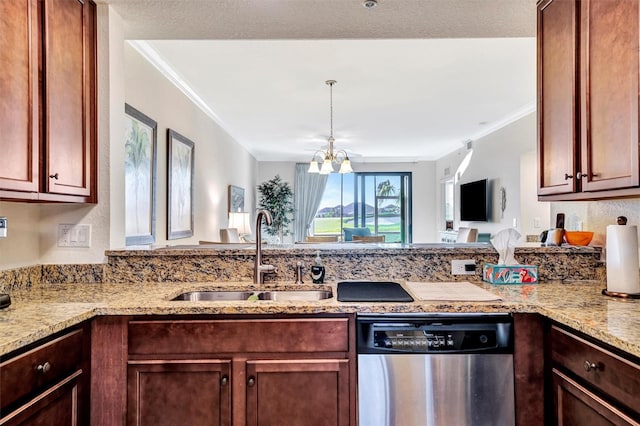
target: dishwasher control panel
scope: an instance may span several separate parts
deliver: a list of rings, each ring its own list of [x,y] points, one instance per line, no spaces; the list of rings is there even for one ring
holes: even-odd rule
[[[474,321],[472,317],[449,317],[445,318],[437,317],[404,318],[398,317],[358,317],[358,353],[367,353],[396,352],[419,353],[467,353],[490,352],[502,353],[512,350],[511,333],[511,318],[502,316],[488,318],[483,316]]]
[[[377,348],[407,350],[409,351],[420,350],[436,351],[441,350],[454,350],[458,351],[462,350],[496,348],[496,334],[495,330],[452,330],[448,331],[432,330],[408,330],[374,330],[374,336],[373,347]]]

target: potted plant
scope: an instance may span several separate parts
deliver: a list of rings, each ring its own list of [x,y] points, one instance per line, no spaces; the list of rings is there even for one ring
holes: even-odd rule
[[[293,192],[288,182],[282,180],[278,174],[272,179],[264,182],[257,187],[260,197],[258,207],[260,209],[268,210],[272,217],[272,226],[265,226],[265,232],[270,235],[275,236],[277,235],[281,244],[283,240],[283,237],[291,234],[288,226],[293,220],[292,215],[294,211],[293,202]]]

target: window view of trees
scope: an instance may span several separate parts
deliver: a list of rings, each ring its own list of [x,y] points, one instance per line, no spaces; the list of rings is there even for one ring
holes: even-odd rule
[[[330,174],[320,207],[314,219],[313,228],[315,235],[335,235],[342,236],[344,228],[357,227],[368,227],[373,235],[385,235],[385,242],[411,242],[410,225],[410,212],[411,198],[410,193],[411,173],[356,173],[346,175]]]

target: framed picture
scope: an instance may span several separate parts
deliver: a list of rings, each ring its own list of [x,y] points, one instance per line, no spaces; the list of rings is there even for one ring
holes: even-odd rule
[[[228,190],[228,212],[244,212],[244,194],[245,190],[243,188],[231,185],[229,185]]]
[[[157,153],[157,122],[130,105],[125,104],[125,228],[126,246],[150,244],[155,243],[156,211],[156,175]]]
[[[168,164],[167,168],[168,182],[167,192],[168,196],[167,211],[167,240],[185,238],[193,236],[193,204],[194,154],[194,143],[185,137],[168,128]]]

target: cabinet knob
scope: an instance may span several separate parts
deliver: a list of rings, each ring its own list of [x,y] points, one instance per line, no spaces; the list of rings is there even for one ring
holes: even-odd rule
[[[255,377],[251,376],[250,378],[249,376],[247,383],[248,387],[253,387],[255,384]]]
[[[50,371],[51,367],[51,365],[49,362],[45,362],[42,364],[37,365],[36,370],[44,374]]]
[[[590,176],[591,178],[598,177],[601,175],[597,173],[591,173],[590,175],[586,173],[582,173],[578,172],[577,175],[577,179],[586,178]]]
[[[564,179],[567,180],[574,178],[572,177],[574,176],[566,173],[565,172]]]
[[[49,175],[49,179],[50,178],[57,180],[58,180],[59,176],[59,174],[58,173],[54,173],[56,174]]]
[[[220,384],[222,385],[220,386],[226,386],[228,383],[228,376],[224,375],[226,376],[222,376]]]
[[[585,360],[583,366],[584,370],[588,372],[594,370],[598,370],[602,368],[597,364],[587,360]]]

